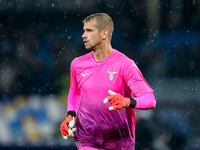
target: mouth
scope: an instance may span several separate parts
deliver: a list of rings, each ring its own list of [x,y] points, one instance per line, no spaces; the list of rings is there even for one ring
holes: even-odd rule
[[[86,44],[89,43],[87,41],[83,41],[85,45]]]

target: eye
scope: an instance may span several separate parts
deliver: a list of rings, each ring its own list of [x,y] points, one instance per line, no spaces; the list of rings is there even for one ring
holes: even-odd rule
[[[92,29],[88,29],[85,31],[89,32],[92,32]]]

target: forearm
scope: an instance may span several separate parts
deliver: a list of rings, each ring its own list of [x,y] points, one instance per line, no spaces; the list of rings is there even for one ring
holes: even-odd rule
[[[69,112],[71,115],[74,115],[73,112],[75,112],[75,115],[76,115],[79,108],[80,98],[81,97],[77,94],[76,93],[74,90],[70,89],[69,91],[68,100],[67,111],[69,116]]]
[[[121,94],[113,92],[114,91],[108,90],[108,94],[109,92],[110,96],[106,97],[103,102],[106,103],[111,102],[112,106],[109,107],[109,110],[113,110],[125,108],[132,108],[144,110],[151,109],[155,108],[156,104],[156,100],[153,93],[148,93],[143,95],[143,96],[135,98],[127,98],[122,96]]]
[[[155,108],[156,104],[156,100],[153,93],[148,93],[140,97],[134,98],[136,101],[136,106],[133,108],[138,109],[144,110],[151,109]]]

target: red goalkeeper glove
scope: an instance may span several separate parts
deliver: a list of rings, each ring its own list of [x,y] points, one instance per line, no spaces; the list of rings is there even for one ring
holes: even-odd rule
[[[105,98],[103,102],[106,103],[111,102],[112,106],[108,108],[110,109],[108,110],[113,110],[127,108],[129,107],[134,108],[136,106],[136,102],[135,99],[131,98],[126,98],[121,95],[121,94],[113,92],[114,91],[109,90],[108,93],[111,95],[109,96],[106,98]]]
[[[76,132],[76,128],[74,128],[75,124],[75,115],[72,115],[68,113],[69,114],[65,121],[62,122],[60,126],[60,130],[63,138],[66,140],[69,138],[67,137],[73,137],[74,135],[75,130]],[[74,111],[73,113],[75,114]]]

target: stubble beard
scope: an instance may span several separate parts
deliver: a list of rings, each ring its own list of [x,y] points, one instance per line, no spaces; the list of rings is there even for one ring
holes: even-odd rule
[[[95,46],[85,45],[85,49],[92,51],[93,51],[94,47]]]

